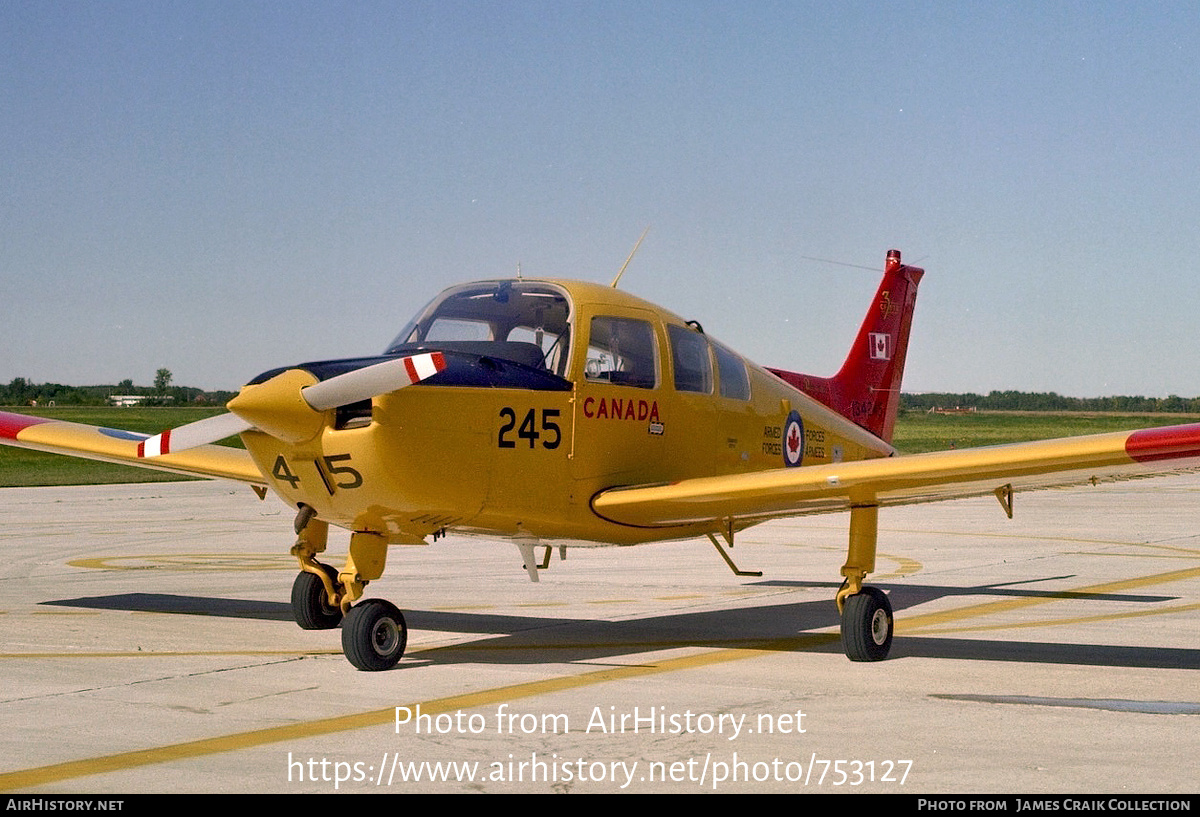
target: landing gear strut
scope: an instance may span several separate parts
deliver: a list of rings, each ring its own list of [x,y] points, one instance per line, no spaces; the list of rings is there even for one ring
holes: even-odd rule
[[[885,659],[889,653],[894,631],[894,617],[890,602],[885,593],[877,588],[862,585],[864,577],[874,570],[877,533],[878,505],[864,505],[851,507],[851,514],[848,559],[842,570],[845,581],[836,598],[841,617],[841,637],[843,648],[848,658],[853,661],[877,661]]]
[[[293,616],[301,628],[310,630],[329,629],[342,625],[342,646],[347,659],[359,670],[379,671],[393,668],[403,655],[407,644],[407,624],[401,611],[388,601],[370,598],[352,606],[360,598],[367,583],[381,576],[385,565],[388,542],[383,535],[368,531],[357,531],[352,533],[346,564],[340,571],[316,560],[315,556],[326,549],[328,524],[317,518],[312,508],[301,504],[295,523],[298,538],[290,553],[298,559],[301,570],[293,584],[291,600]]]

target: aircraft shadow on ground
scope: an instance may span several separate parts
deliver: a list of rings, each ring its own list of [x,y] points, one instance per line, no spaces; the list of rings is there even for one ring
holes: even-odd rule
[[[430,649],[411,654],[421,665],[470,663],[513,664],[592,662],[618,658],[625,665],[630,656],[682,647],[812,653],[842,653],[837,632],[819,632],[838,627],[836,608],[830,597],[805,602],[734,607],[728,609],[678,612],[616,621],[549,616],[421,610],[405,610],[409,629],[485,636],[463,644]],[[916,657],[1122,667],[1200,669],[1200,649],[975,639],[944,636],[901,635],[895,637],[889,661]],[[132,593],[47,601],[49,606],[291,622],[292,614],[288,603],[167,594]],[[1154,604],[1177,598],[1172,596],[1080,593],[1023,589],[1010,585],[959,587],[927,585],[885,586],[901,622],[905,610],[931,600],[957,597],[1062,598]],[[817,582],[762,582],[757,585],[784,585],[834,589],[836,584]],[[397,669],[414,665],[407,659]]]

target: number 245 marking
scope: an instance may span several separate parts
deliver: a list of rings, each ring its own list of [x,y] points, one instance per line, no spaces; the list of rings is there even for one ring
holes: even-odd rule
[[[515,448],[518,442],[510,436],[516,428],[516,437],[527,441],[530,449],[534,448],[536,442],[540,440],[544,449],[555,449],[561,444],[561,429],[556,421],[562,412],[556,409],[542,409],[540,431],[536,425],[536,409],[529,409],[518,427],[516,411],[510,407],[500,408],[499,416],[505,420],[499,431],[498,440],[498,448]]]

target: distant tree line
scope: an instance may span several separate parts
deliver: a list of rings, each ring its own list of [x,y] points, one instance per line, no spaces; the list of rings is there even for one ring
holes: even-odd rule
[[[913,410],[972,408],[980,410],[1063,411],[1086,411],[1140,413],[1200,413],[1200,397],[1185,398],[1174,395],[1163,398],[1136,396],[1118,396],[1087,398],[1066,397],[1053,392],[1045,393],[1034,393],[1014,391],[993,391],[985,395],[970,393],[926,393],[920,394],[902,393],[902,409]]]
[[[236,394],[228,391],[205,391],[191,387],[169,385],[171,375],[165,370],[159,370],[156,386],[144,387],[136,386],[128,379],[116,385],[70,386],[53,383],[36,384],[20,377],[0,386],[0,405],[17,406],[46,406],[52,403],[57,406],[86,405],[106,405],[111,395],[141,395],[147,398],[141,405],[223,405]]]
[[[1118,396],[1087,398],[1066,397],[1053,392],[1034,393],[1011,391],[991,391],[986,395],[971,393],[903,393],[901,405],[903,410],[926,411],[933,409],[974,408],[980,410],[1065,411],[1200,413],[1200,397],[1185,398],[1174,395],[1163,398],[1136,396]],[[128,379],[116,385],[73,386],[51,383],[36,384],[20,377],[0,386],[0,405],[17,406],[40,405],[106,405],[111,395],[142,395],[148,398],[142,405],[166,404],[173,405],[223,405],[235,396],[235,391],[205,391],[191,387],[169,385],[171,378],[169,370],[161,369],[156,373],[156,386],[136,386]]]

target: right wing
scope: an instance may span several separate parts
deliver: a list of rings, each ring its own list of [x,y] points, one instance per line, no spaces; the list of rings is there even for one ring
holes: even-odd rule
[[[1030,490],[1179,472],[1200,469],[1200,424],[1194,424],[967,449],[963,449],[682,480],[677,483],[610,488],[592,497],[592,508],[601,517],[618,524],[652,528],[704,523],[753,522],[773,518],[844,511],[856,506],[893,506],[984,495],[1000,490]]]
[[[138,446],[152,435],[87,425],[0,411],[0,444],[195,476],[228,479],[265,487],[267,482],[247,451],[218,445],[204,445],[181,452],[148,459],[139,457]]]

